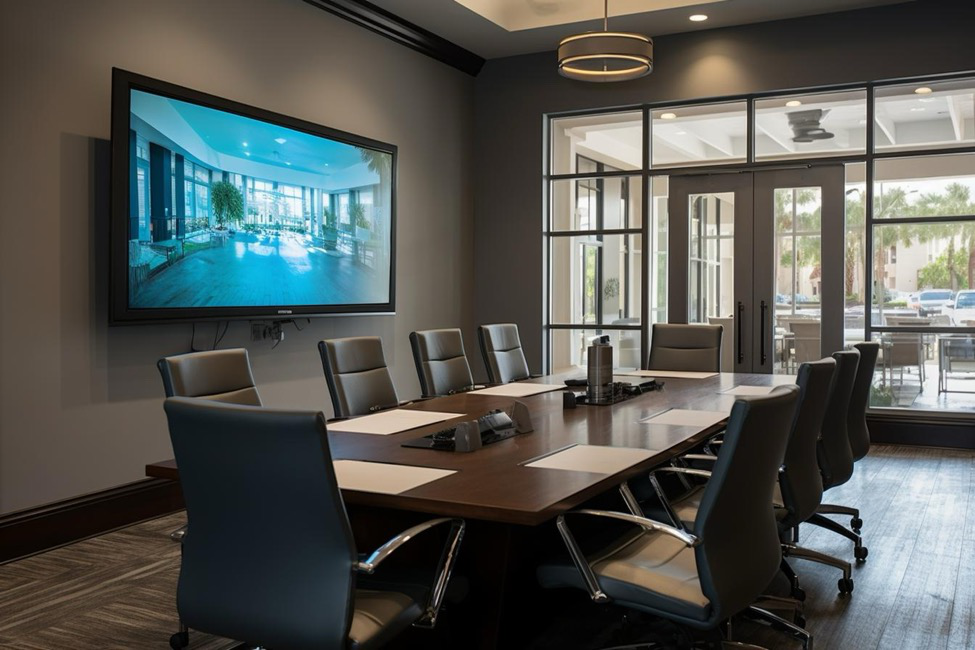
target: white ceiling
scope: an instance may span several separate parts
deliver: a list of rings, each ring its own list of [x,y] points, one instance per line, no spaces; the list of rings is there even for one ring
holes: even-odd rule
[[[602,30],[603,0],[370,0],[376,5],[487,59],[521,54],[555,50],[560,39],[573,33]],[[609,0],[609,26],[611,30],[635,32],[653,36],[702,30],[899,3],[909,0],[682,0]],[[699,23],[689,22],[688,17],[696,12],[710,16],[707,21]],[[492,18],[480,15],[463,4],[476,7]],[[512,31],[497,24],[494,20],[509,26]]]

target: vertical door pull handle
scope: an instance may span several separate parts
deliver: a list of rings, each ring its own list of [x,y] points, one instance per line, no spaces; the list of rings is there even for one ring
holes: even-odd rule
[[[735,322],[737,352],[737,363],[740,364],[744,363],[744,357],[742,347],[742,336],[744,308],[744,303],[738,300],[737,307],[737,312]]]
[[[764,366],[767,360],[766,349],[766,314],[768,310],[768,306],[764,299],[761,303],[760,335],[760,363]]]

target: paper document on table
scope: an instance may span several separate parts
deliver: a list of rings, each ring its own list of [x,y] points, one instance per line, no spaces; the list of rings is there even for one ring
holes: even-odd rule
[[[394,409],[347,420],[342,420],[327,424],[329,430],[335,432],[361,433],[383,435],[388,435],[432,424],[465,415],[461,413],[456,413],[402,409]]]
[[[490,395],[512,397],[525,397],[541,393],[564,389],[565,385],[561,384],[527,383],[515,382],[514,383],[504,384],[470,392],[469,394]]]
[[[657,452],[645,449],[583,445],[576,445],[526,464],[527,467],[578,471],[602,474],[615,474],[643,461],[652,456]]]
[[[755,396],[768,395],[774,390],[775,386],[753,386],[739,385],[727,390],[720,391],[721,394],[739,396]]]
[[[717,372],[674,371],[672,370],[621,370],[614,373],[619,375],[632,376],[662,378],[704,379],[717,376]]]
[[[350,460],[333,460],[338,486],[342,489],[390,494],[399,494],[450,475],[457,472],[453,470]]]
[[[671,409],[663,412],[640,420],[641,423],[700,427],[705,428],[712,426],[728,418],[729,413],[720,411],[691,410],[681,409]]]

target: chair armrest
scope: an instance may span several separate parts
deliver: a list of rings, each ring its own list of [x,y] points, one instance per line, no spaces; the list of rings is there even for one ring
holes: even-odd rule
[[[656,475],[660,472],[664,472],[677,474],[682,477],[688,475],[696,476],[710,479],[711,471],[682,467],[661,467],[650,472],[649,479],[654,490],[675,527],[686,533],[683,523],[677,514],[665,492],[661,486]],[[684,481],[685,486],[689,485]]]
[[[356,565],[356,570],[362,573],[373,574],[378,566],[396,550],[420,534],[441,524],[450,523],[451,529],[440,558],[427,604],[423,614],[413,625],[417,627],[434,627],[457,556],[466,526],[464,519],[439,518],[426,521],[400,533],[375,550],[365,561],[359,561]]]
[[[710,454],[684,454],[681,458],[686,460],[690,460],[712,462],[712,463],[717,461],[717,456]]]
[[[682,541],[689,547],[696,546],[699,542],[697,537],[688,533],[644,517],[616,512],[584,509],[561,514],[557,519],[557,526],[572,560],[582,577],[592,600],[599,603],[610,601],[609,597],[602,591],[594,572],[571,532],[566,521],[566,514],[579,514],[599,517],[610,518],[635,524],[648,531],[658,532],[672,536]]]

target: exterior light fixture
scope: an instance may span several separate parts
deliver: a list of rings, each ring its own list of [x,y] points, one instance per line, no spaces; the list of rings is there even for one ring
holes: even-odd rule
[[[801,105],[801,101],[797,100],[791,100],[786,102],[785,106],[788,107],[797,107]]]
[[[608,0],[604,0],[604,20],[603,31],[579,34],[566,37],[560,42],[558,50],[558,62],[559,72],[562,76],[583,81],[606,82],[632,80],[649,74],[653,68],[653,42],[651,38],[639,34],[608,31]]]
[[[933,90],[929,87],[920,87],[913,90],[917,94],[931,94]]]
[[[702,14],[696,14],[689,16],[689,20],[695,22],[702,22],[707,20],[709,16]]]
[[[675,113],[669,112],[665,112],[667,113],[662,113],[659,117],[661,118],[659,119],[669,120],[676,119],[677,115]]]

